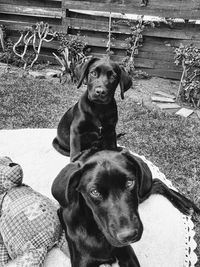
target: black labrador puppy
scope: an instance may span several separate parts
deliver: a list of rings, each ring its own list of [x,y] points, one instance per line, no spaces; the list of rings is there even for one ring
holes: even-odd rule
[[[92,150],[87,151],[78,156],[75,162],[69,164],[63,168],[56,178],[52,186],[52,193],[55,198],[60,204],[59,216],[65,231],[69,246],[71,259],[72,267],[96,267],[102,264],[109,264],[114,263],[117,259],[119,266],[127,267],[139,267],[140,265],[136,256],[130,244],[137,241],[141,238],[143,231],[143,226],[138,211],[138,205],[152,194],[160,194],[164,196],[177,208],[185,214],[190,214],[193,210],[200,213],[200,210],[189,200],[177,192],[169,188],[158,179],[152,180],[151,172],[149,168],[140,158],[133,155],[126,150],[120,148],[116,151],[106,150],[96,152]]]
[[[121,98],[124,99],[124,92],[130,88],[132,84],[132,80],[125,71],[125,70],[116,63],[106,58],[101,59],[97,58],[92,58],[84,65],[78,87],[80,87],[85,78],[87,81],[87,89],[83,94],[78,102],[65,113],[58,124],[57,132],[57,136],[53,141],[53,145],[56,150],[62,154],[73,158],[78,153],[93,146],[95,146],[101,149],[112,149],[116,148],[116,134],[115,130],[118,119],[118,115],[116,102],[114,98],[115,91],[118,85],[120,85],[121,91]]]

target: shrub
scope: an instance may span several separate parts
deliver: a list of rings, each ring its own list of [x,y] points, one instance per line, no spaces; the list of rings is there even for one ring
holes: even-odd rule
[[[180,81],[179,88],[177,96],[178,97],[180,96],[182,101],[192,103],[193,106],[199,108],[200,106],[200,49],[196,48],[192,44],[185,46],[182,43],[175,51],[176,55],[175,56],[175,64],[177,65],[181,65],[182,67],[182,76]]]

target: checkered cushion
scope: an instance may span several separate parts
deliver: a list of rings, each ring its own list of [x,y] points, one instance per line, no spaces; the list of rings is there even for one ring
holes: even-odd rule
[[[24,267],[28,266],[29,267],[43,266],[46,254],[52,247],[58,243],[63,231],[57,215],[57,210],[58,206],[50,199],[35,191],[30,187],[22,184],[22,178],[23,174],[21,168],[18,164],[12,163],[11,159],[6,157],[4,158],[0,158],[0,204],[1,208],[0,213],[0,267],[4,266],[10,259],[17,259],[17,266]]]
[[[3,201],[2,210],[2,214],[0,220],[0,229],[3,241],[11,258],[14,259],[18,256],[21,255],[30,250],[45,248],[47,250],[51,249],[58,241],[61,235],[62,231],[57,214],[57,206],[51,200],[36,192],[31,188],[27,186],[20,186],[12,189],[8,192]]]
[[[0,194],[1,194],[16,186],[21,185],[23,177],[23,172],[21,166],[17,164],[13,163],[11,159],[7,157],[1,157],[0,160]]]
[[[0,266],[5,266],[3,265],[7,264],[10,259],[8,252],[3,242],[3,239],[0,233]]]
[[[43,247],[42,248],[36,249],[31,249],[26,252],[21,256],[17,258],[16,266],[19,267],[36,267],[43,266],[45,258],[47,253],[47,249]]]

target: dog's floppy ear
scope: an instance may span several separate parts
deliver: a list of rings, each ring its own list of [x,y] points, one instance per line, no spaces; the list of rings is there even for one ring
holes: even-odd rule
[[[76,162],[74,163],[70,163],[62,169],[53,182],[51,190],[52,194],[62,207],[64,207],[68,204],[75,198],[77,194],[76,194],[75,190],[79,183],[81,176],[81,166],[80,162]]]
[[[82,68],[81,73],[81,74],[77,87],[78,88],[81,86],[84,79],[85,78],[88,76],[90,66],[95,62],[100,59],[98,58],[94,57],[92,58],[85,63]]]
[[[152,187],[152,174],[147,164],[140,158],[132,154],[127,150],[123,149],[121,153],[127,158],[132,165],[134,169],[135,171],[136,169],[136,173],[138,180],[138,194],[140,201],[144,200],[147,196],[148,197]]]
[[[125,70],[122,66],[121,68],[120,66],[121,70],[120,83],[119,81],[121,92],[121,98],[124,99],[124,92],[126,92],[132,85],[132,80],[130,76]]]

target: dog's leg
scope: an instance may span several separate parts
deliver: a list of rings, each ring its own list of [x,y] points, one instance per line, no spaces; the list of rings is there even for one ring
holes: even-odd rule
[[[103,129],[103,134],[102,147],[103,149],[107,149],[112,150],[117,148],[117,137],[115,128],[116,124],[113,125],[115,126],[111,125],[106,125]]]
[[[119,266],[122,267],[140,267],[140,265],[136,255],[135,254],[135,253],[131,246],[124,246],[126,247],[116,248],[115,247],[114,253],[116,258],[117,258]]]
[[[65,231],[65,235],[68,245],[70,254],[71,266],[72,267],[98,267],[101,265],[97,262],[93,263],[89,261],[86,255],[83,256],[79,250],[77,248],[76,242],[72,241],[67,232],[67,228],[63,218],[63,208],[59,208],[61,209],[58,209],[57,213],[63,229]]]
[[[116,133],[114,132],[110,134],[105,136],[103,142],[103,146],[102,144],[103,149],[113,150],[117,148]]]
[[[147,5],[149,1],[150,0],[142,0],[141,2],[141,6],[147,6]]]
[[[175,207],[183,213],[187,215],[192,215],[193,211],[200,214],[200,210],[193,202],[174,190],[172,189],[171,189],[160,180],[158,179],[154,179],[153,182],[152,191],[151,189],[151,194],[160,194],[167,198]]]
[[[80,135],[75,133],[75,131],[71,130],[70,133],[70,156],[71,162],[72,160],[77,154],[77,153],[81,152],[81,140]]]
[[[59,143],[59,142],[57,138],[54,138],[53,142],[52,143],[53,147],[60,153],[65,156],[69,157],[70,155],[70,149],[68,148],[69,149],[62,147]]]
[[[73,242],[69,237],[67,233],[67,229],[63,218],[63,209],[61,208],[59,209],[58,209],[57,213],[63,229],[65,231],[65,235],[68,245],[70,254],[71,266],[73,267],[77,267],[81,266],[80,263],[80,253],[75,253],[77,252],[76,247]]]

